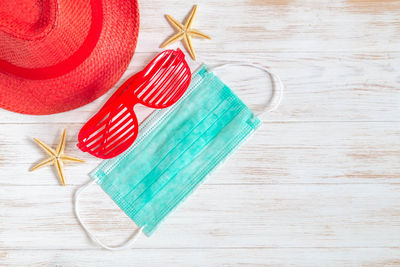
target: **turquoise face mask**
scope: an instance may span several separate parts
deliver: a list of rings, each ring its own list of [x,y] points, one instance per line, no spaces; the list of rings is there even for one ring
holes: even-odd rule
[[[140,125],[139,135],[135,143],[123,154],[116,158],[104,161],[101,165],[90,173],[93,181],[76,192],[75,209],[77,217],[90,237],[104,248],[114,250],[129,247],[136,239],[139,233],[144,232],[147,236],[151,236],[163,219],[204,181],[206,176],[213,170],[259,127],[262,122],[253,113],[207,66],[204,65],[192,75],[192,82],[188,90],[181,100],[169,109],[156,111]],[[80,218],[78,205],[80,193],[93,183],[99,184],[102,188],[113,200],[140,228],[135,236],[127,243],[118,247],[109,247],[100,242],[95,236],[91,234]],[[267,72],[282,86],[279,78],[264,68],[249,64],[240,64],[259,68]],[[281,94],[274,93],[272,103],[280,104]]]

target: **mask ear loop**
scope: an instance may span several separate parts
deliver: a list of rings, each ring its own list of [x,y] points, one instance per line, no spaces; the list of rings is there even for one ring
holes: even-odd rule
[[[81,187],[76,191],[74,199],[75,211],[76,216],[83,229],[85,230],[87,234],[92,240],[105,249],[113,251],[122,250],[131,247],[132,245],[138,238],[142,233],[145,226],[139,228],[137,232],[130,238],[124,243],[120,246],[112,247],[106,245],[102,242],[89,230],[87,226],[83,221],[80,214],[79,203],[81,193],[91,186],[95,184],[97,182],[94,180],[86,184]]]
[[[212,68],[208,71],[213,72],[219,69],[225,68],[231,66],[243,66],[250,67],[258,69],[267,73],[271,79],[271,82],[273,86],[273,92],[272,96],[264,105],[262,111],[255,114],[257,116],[259,116],[267,112],[269,112],[275,110],[281,103],[282,102],[284,86],[282,81],[279,76],[267,68],[263,66],[255,64],[249,63],[227,63]]]

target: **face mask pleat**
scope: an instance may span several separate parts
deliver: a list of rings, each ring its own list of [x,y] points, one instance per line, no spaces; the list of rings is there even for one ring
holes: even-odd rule
[[[204,148],[211,139],[217,135],[226,124],[231,119],[239,112],[229,101],[224,101],[198,125],[189,133],[164,156],[158,164],[144,177],[139,185],[125,197],[125,199],[134,200],[138,205],[131,206],[129,209],[132,215],[134,215],[156,195],[165,186],[174,179],[174,178],[186,164],[189,164],[194,157]],[[184,160],[179,160],[183,158]]]
[[[227,127],[220,133],[221,137],[221,141],[212,141],[207,147],[207,151],[205,150],[196,157],[197,161],[183,168],[178,175],[174,178],[173,182],[167,184],[151,201],[151,202],[138,212],[132,219],[140,226],[146,225],[146,233],[152,233],[167,214],[171,211],[194,189],[199,185],[200,185],[206,175],[215,168],[220,161],[222,159],[229,155],[236,146],[249,134],[255,130],[250,124],[243,125],[242,123],[235,119],[237,121],[231,123],[230,127]],[[228,132],[233,130],[238,126],[244,126],[234,139],[233,139],[228,142],[221,142],[224,134],[229,134]],[[202,162],[206,161],[210,164],[202,164]],[[221,151],[215,154],[214,151]]]

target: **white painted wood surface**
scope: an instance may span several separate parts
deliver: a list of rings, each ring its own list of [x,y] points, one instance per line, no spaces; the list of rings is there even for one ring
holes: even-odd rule
[[[268,66],[281,76],[287,86],[283,103],[277,111],[263,116],[264,126],[171,216],[151,238],[142,237],[132,249],[120,252],[110,252],[99,249],[84,234],[73,213],[72,196],[76,189],[88,179],[87,175],[100,161],[78,151],[74,146],[79,128],[100,107],[113,91],[91,104],[70,112],[49,116],[24,116],[0,110],[0,266],[232,266],[236,265],[279,266],[400,266],[400,1],[383,0],[281,0],[200,0],[196,27],[213,36],[213,41],[194,40],[199,59],[197,63],[191,62],[193,69],[201,62],[213,65],[231,61],[250,61]],[[173,31],[162,15],[168,13],[182,20],[195,2],[171,0],[141,0],[141,31],[137,51],[124,78],[139,70],[159,51],[158,47]],[[82,208],[90,226],[106,243],[117,244],[125,239],[136,227],[99,188],[93,188],[85,194]],[[86,165],[67,165],[66,172],[68,187],[61,187],[53,170],[48,168],[28,174],[28,169],[44,156],[32,140],[33,136],[56,146],[63,127],[69,130],[67,152],[88,160]],[[268,87],[259,72],[235,68],[219,74],[251,107],[258,108],[260,89],[267,98]],[[141,119],[149,112],[144,108],[138,108]]]

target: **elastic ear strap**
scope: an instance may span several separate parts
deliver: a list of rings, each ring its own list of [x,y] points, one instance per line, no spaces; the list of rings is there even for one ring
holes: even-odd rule
[[[97,182],[93,180],[78,189],[75,194],[74,201],[75,209],[75,213],[78,220],[82,227],[86,232],[89,237],[95,242],[102,247],[108,250],[114,251],[121,250],[128,248],[135,242],[143,231],[143,227],[142,227],[130,238],[124,243],[123,244],[119,246],[113,247],[108,246],[103,243],[91,232],[81,218],[80,214],[79,203],[81,193],[91,186]]]
[[[270,76],[273,87],[273,93],[271,98],[264,104],[263,111],[259,113],[255,114],[258,116],[266,112],[269,112],[275,110],[281,103],[282,102],[284,86],[282,81],[278,75],[277,75],[267,68],[263,66],[255,64],[249,63],[227,63],[215,67],[210,69],[210,73],[218,69],[224,68],[228,66],[245,66],[255,68],[261,70],[265,72]]]

